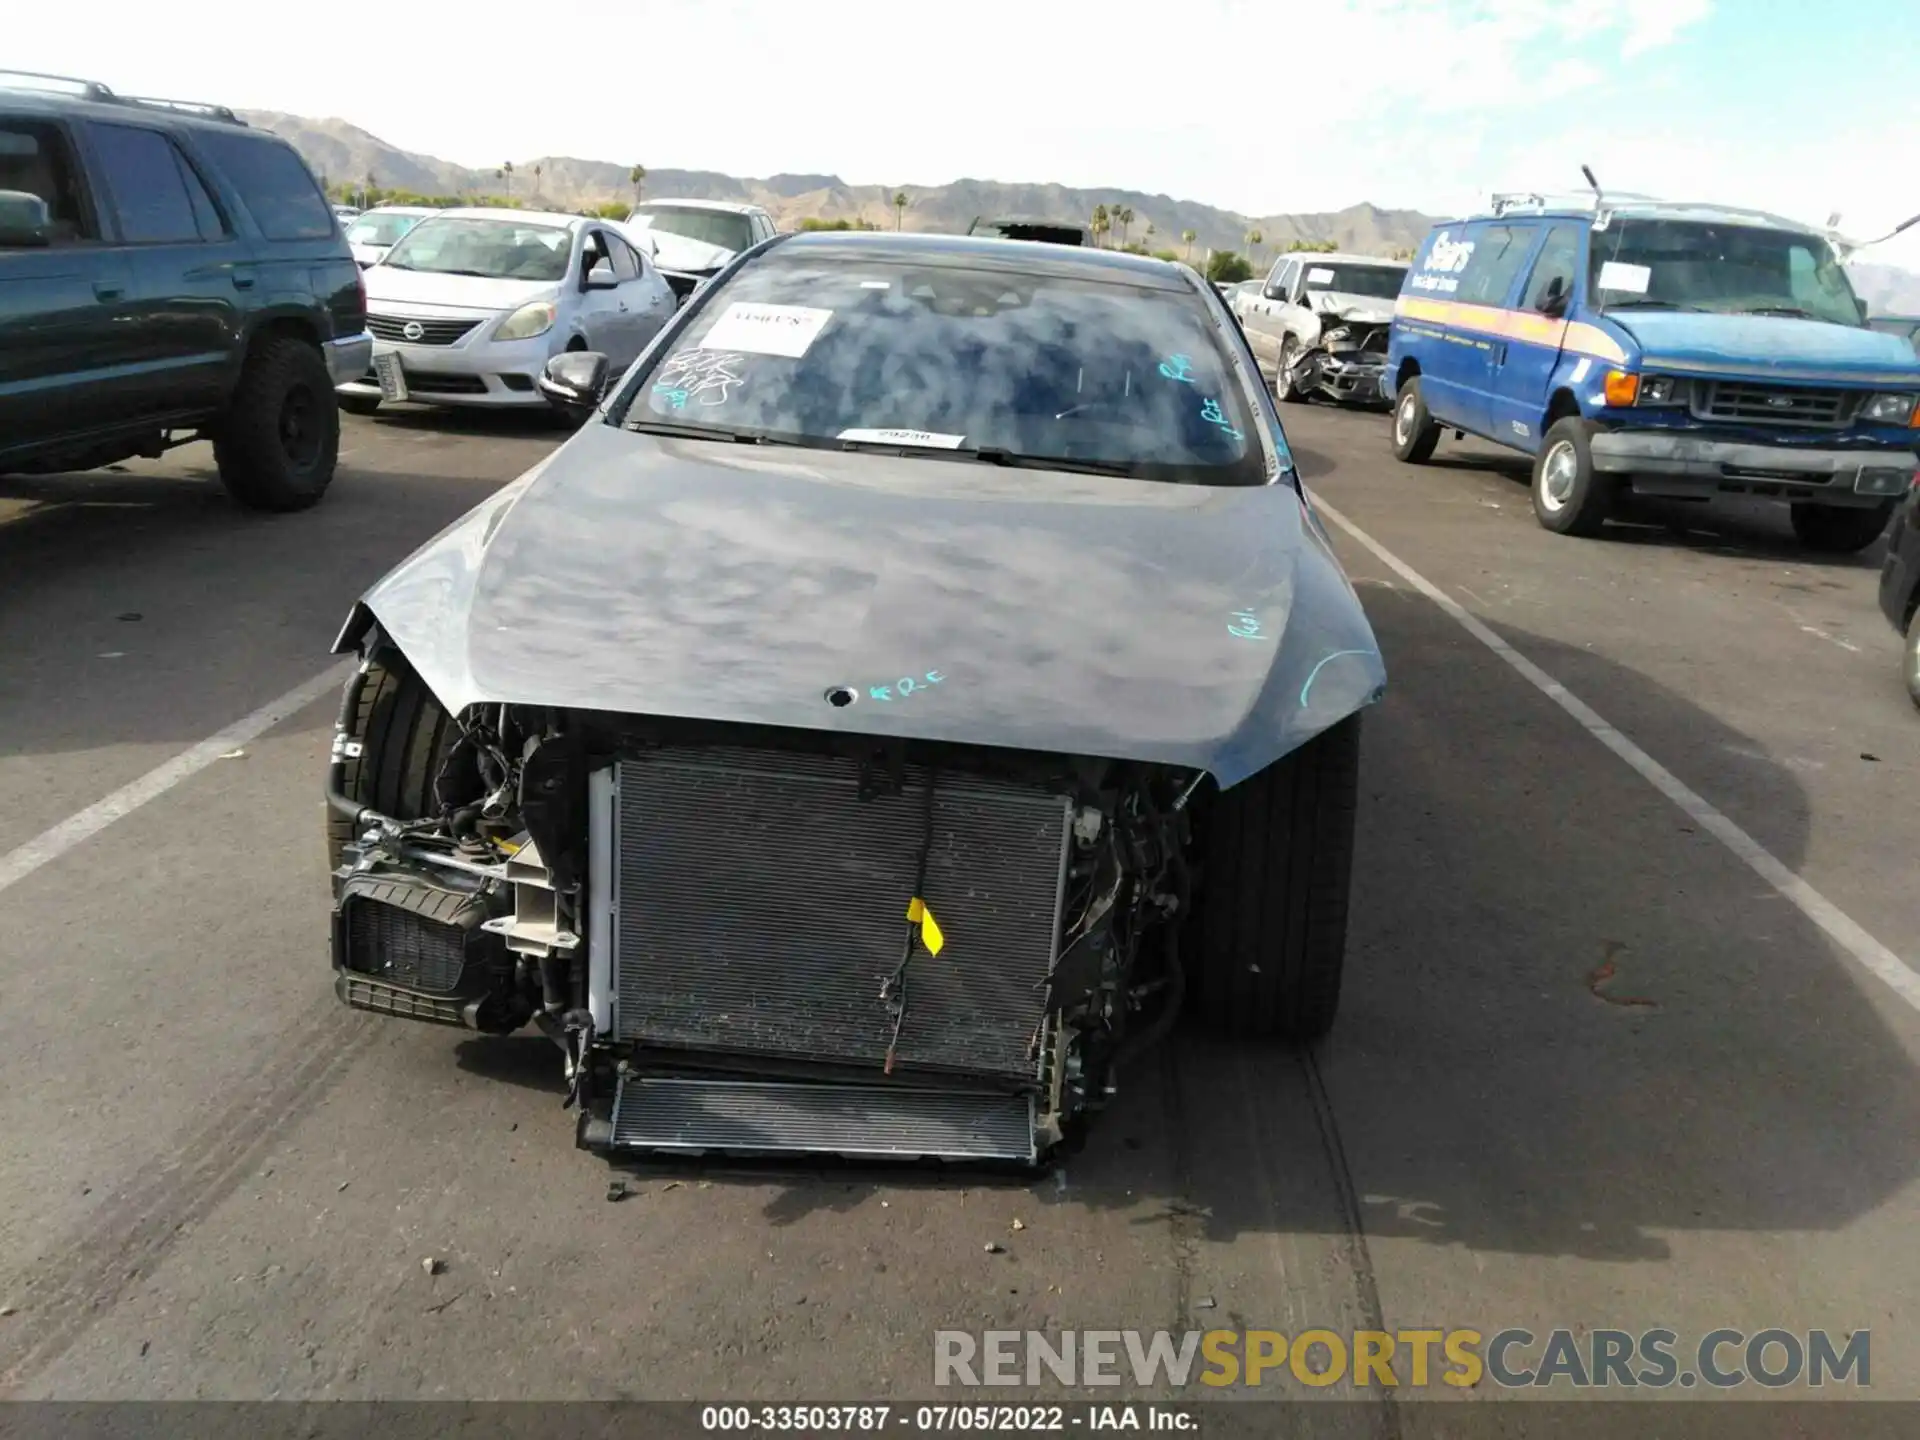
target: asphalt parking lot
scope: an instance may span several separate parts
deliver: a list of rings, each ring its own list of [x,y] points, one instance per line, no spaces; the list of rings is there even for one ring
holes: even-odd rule
[[[643,1168],[613,1205],[604,1164],[573,1149],[555,1052],[544,1038],[484,1040],[341,1011],[329,987],[320,786],[337,696],[326,651],[352,599],[385,568],[558,443],[544,423],[410,414],[349,422],[335,491],[310,515],[262,519],[230,508],[201,449],[115,473],[0,481],[0,803],[15,849],[0,869],[0,1393],[23,1398],[806,1398],[927,1394],[936,1328],[1551,1328],[1873,1330],[1873,1394],[1919,1399],[1920,1011],[1870,968],[1920,935],[1918,717],[1873,597],[1878,552],[1833,562],[1799,553],[1780,516],[1659,510],[1590,543],[1539,530],[1512,462],[1450,442],[1425,470],[1394,464],[1379,415],[1290,407],[1289,432],[1383,643],[1390,695],[1369,717],[1347,995],[1334,1036],[1313,1058],[1181,1034],[1131,1075],[1085,1151],[1035,1184],[842,1169]],[[87,809],[213,736],[215,745],[104,813]]]

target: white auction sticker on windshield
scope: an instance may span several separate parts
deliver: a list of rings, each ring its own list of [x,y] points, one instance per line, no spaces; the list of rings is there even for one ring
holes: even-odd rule
[[[865,428],[850,428],[840,432],[837,438],[843,441],[942,449],[957,449],[964,441],[964,435],[930,432],[908,429]]]
[[[1313,283],[1330,285],[1335,283],[1335,273],[1331,268],[1315,267],[1308,270],[1306,278],[1308,283]]]
[[[803,356],[833,315],[832,309],[784,305],[734,302],[712,326],[697,348],[796,358]]]
[[[1636,294],[1644,294],[1650,289],[1651,267],[1614,261],[1609,261],[1602,264],[1597,284],[1599,289],[1621,291]]]

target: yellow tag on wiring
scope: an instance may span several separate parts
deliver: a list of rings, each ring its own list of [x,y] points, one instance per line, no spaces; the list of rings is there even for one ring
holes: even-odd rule
[[[908,922],[919,922],[921,941],[930,954],[937,955],[944,945],[944,935],[928,906],[917,896],[910,900],[906,915]]]

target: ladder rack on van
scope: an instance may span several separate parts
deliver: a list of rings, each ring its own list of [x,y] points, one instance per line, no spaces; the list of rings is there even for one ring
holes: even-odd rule
[[[1597,226],[1603,226],[1615,212],[1624,209],[1656,215],[1685,215],[1741,223],[1758,223],[1774,228],[1814,233],[1826,233],[1817,227],[1766,211],[1711,202],[1671,201],[1631,192],[1608,192],[1603,198],[1590,192],[1550,196],[1537,192],[1496,192],[1491,198],[1491,215],[1496,217],[1570,211],[1593,214]]]
[[[0,88],[24,89],[49,93],[67,93],[92,102],[171,110],[240,125],[246,124],[230,107],[208,103],[148,97],[122,96],[100,82],[53,74],[0,68]]]

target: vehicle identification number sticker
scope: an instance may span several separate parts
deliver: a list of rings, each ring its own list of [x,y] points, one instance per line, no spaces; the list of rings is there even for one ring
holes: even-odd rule
[[[1651,267],[1609,260],[1602,265],[1598,279],[1598,288],[1644,295],[1650,289]]]
[[[697,348],[796,358],[803,356],[833,315],[833,310],[813,307],[735,302],[716,321]]]
[[[942,449],[957,449],[964,441],[965,435],[928,432],[910,429],[868,428],[850,428],[839,432],[837,438],[844,441],[875,444],[885,444]]]

